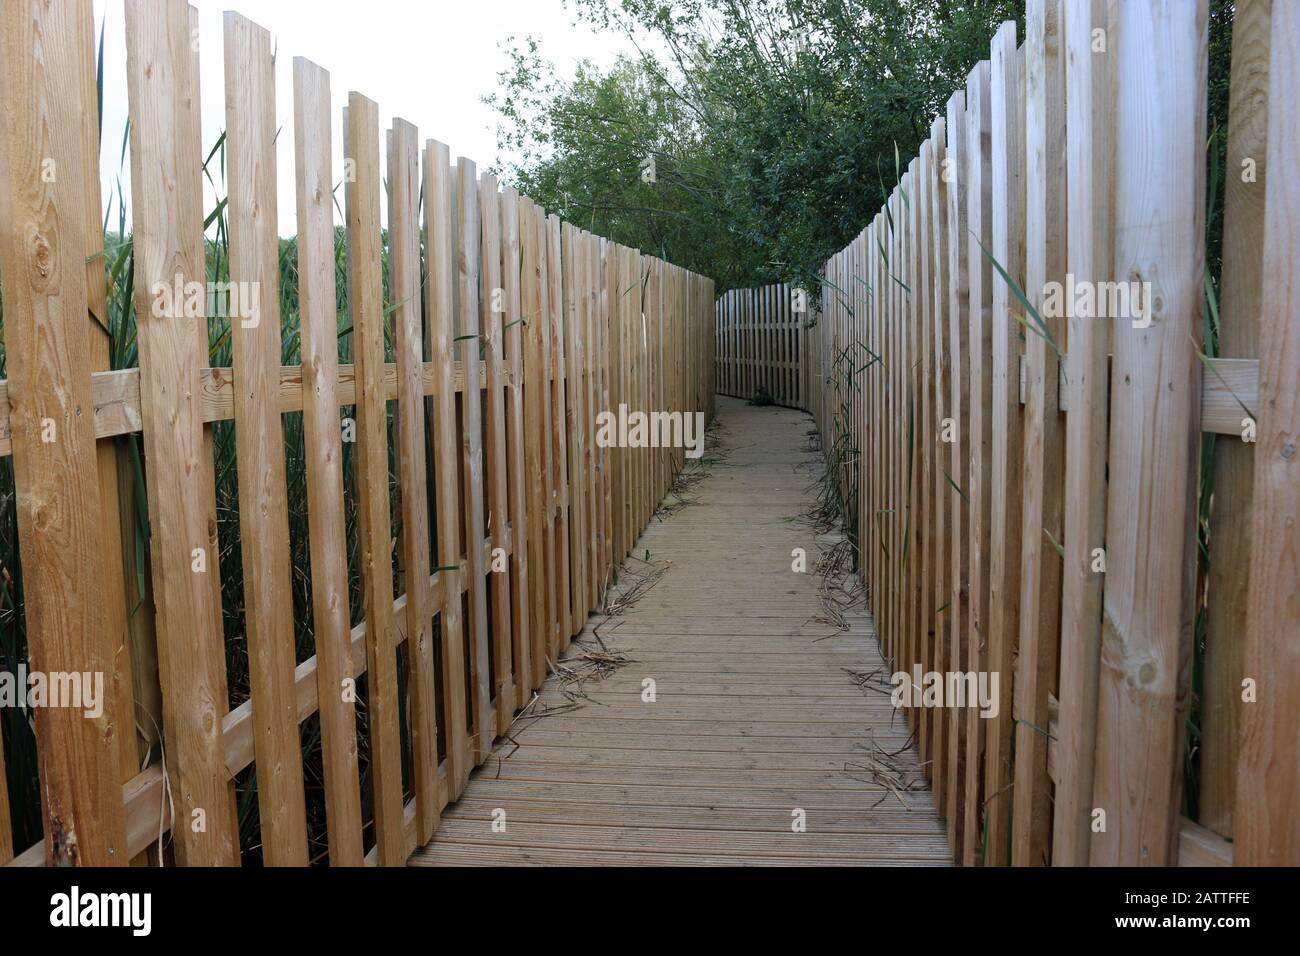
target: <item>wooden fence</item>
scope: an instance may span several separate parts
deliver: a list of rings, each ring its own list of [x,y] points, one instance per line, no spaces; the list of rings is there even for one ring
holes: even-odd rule
[[[1007,22],[907,168],[885,207],[856,239],[827,263],[822,317],[813,330],[813,410],[828,447],[845,434],[854,452],[837,460],[845,492],[856,491],[861,564],[882,643],[896,671],[997,673],[996,716],[981,718],[976,707],[914,707],[907,712],[957,859],[968,864],[1300,864],[1300,455],[1300,322],[1296,112],[1300,5],[1239,0],[1233,37],[1221,294],[1206,281],[1207,7],[1204,0],[1030,0],[1023,44]],[[1095,307],[1123,290],[1107,283],[1138,283],[1132,309]],[[1208,355],[1206,328],[1218,327],[1218,355]]]
[[[712,281],[564,223],[437,142],[395,119],[381,169],[377,104],[352,92],[341,124],[349,170],[332,170],[329,74],[301,57],[292,62],[302,366],[281,367],[273,48],[268,32],[235,14],[225,15],[226,139],[230,280],[254,290],[254,320],[231,321],[232,367],[208,367],[207,313],[159,308],[159,290],[206,280],[195,11],[181,0],[126,0],[138,368],[108,370],[93,30],[90,0],[37,4],[6,0],[1,24],[0,255],[8,381],[0,383],[0,452],[13,455],[30,668],[45,672],[104,672],[112,692],[100,718],[57,707],[35,710],[44,846],[13,847],[5,787],[0,785],[0,860],[18,863],[128,864],[169,830],[177,863],[239,863],[234,778],[253,765],[264,862],[308,863],[301,725],[319,715],[330,864],[399,864],[437,829],[438,820],[595,608],[680,468],[683,449],[602,447],[596,440],[596,413],[615,407],[713,413]],[[212,424],[234,420],[251,700],[230,706],[217,554]],[[154,615],[148,644],[137,640],[119,509],[133,490],[119,475],[122,436],[142,432]],[[295,661],[288,513],[308,512],[315,655]],[[360,624],[349,606],[340,408],[354,406],[363,607]],[[155,658],[165,756],[142,769],[133,726],[142,710],[141,657]],[[340,363],[332,189],[345,179],[349,338]],[[287,497],[282,415],[302,413],[307,457],[306,501]],[[390,510],[389,402],[398,503]],[[368,738],[368,774],[358,777],[358,733]],[[388,210],[386,253],[379,222],[386,182]],[[350,690],[364,677],[364,716]]]
[[[773,284],[755,288],[729,290],[718,298],[715,308],[715,377],[719,394],[752,399],[761,388],[775,404],[800,408],[806,407],[807,351],[804,347],[807,315],[807,293],[786,284]]]

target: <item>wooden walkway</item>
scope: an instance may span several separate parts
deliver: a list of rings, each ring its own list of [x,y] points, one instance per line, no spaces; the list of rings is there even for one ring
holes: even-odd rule
[[[870,617],[860,607],[846,613],[847,631],[824,623],[816,556],[837,539],[817,536],[801,514],[809,509],[821,459],[809,446],[812,419],[804,413],[719,398],[716,446],[706,450],[707,476],[682,492],[686,505],[651,523],[628,566],[622,586],[650,588],[615,618],[594,617],[565,658],[581,668],[583,651],[599,650],[591,625],[610,651],[632,659],[604,679],[583,683],[581,706],[518,721],[516,730],[475,773],[462,799],[447,808],[434,841],[411,857],[414,865],[519,864],[806,864],[948,864],[945,833],[900,715],[893,711]],[[575,684],[551,676],[538,703],[563,709]],[[880,784],[872,766],[894,768],[916,789],[904,792]],[[792,548],[808,549],[809,574],[792,573]],[[854,675],[874,674],[875,686],[863,688]],[[642,700],[647,680],[654,680],[654,702]],[[802,810],[807,831],[794,832]]]

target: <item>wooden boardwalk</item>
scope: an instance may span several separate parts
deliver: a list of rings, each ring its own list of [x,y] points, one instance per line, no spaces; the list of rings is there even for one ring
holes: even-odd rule
[[[846,613],[847,631],[816,620],[824,615],[815,566],[818,554],[837,539],[818,535],[799,516],[810,508],[822,457],[809,446],[812,419],[803,413],[719,398],[716,446],[706,450],[707,476],[681,492],[687,504],[650,524],[627,567],[622,587],[651,587],[613,618],[594,617],[565,658],[580,666],[582,652],[599,649],[592,627],[610,651],[632,659],[602,680],[583,683],[581,706],[518,721],[514,732],[476,772],[460,801],[447,807],[435,839],[411,858],[414,865],[519,864],[805,864],[948,864],[946,837],[902,720],[889,703],[887,680],[870,619],[859,605]],[[574,684],[550,677],[538,703],[563,709]],[[902,792],[877,782],[878,760],[898,771],[913,790]],[[792,573],[792,549],[807,549],[809,573]],[[863,688],[854,675],[874,674],[876,686]],[[654,702],[643,700],[647,680],[654,681]],[[794,832],[801,810],[807,831]]]

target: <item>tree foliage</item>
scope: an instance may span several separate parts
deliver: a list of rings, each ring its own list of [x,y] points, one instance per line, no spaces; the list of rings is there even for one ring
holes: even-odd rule
[[[585,63],[571,80],[559,79],[531,39],[515,44],[498,92],[487,99],[500,111],[499,145],[519,158],[507,172],[539,201],[585,227],[715,277],[721,289],[780,280],[807,281],[822,261],[848,241],[874,213],[950,96],[988,49],[989,38],[1003,19],[1023,20],[1023,0],[574,0],[580,15],[600,29],[620,31],[641,51],[603,72]]]

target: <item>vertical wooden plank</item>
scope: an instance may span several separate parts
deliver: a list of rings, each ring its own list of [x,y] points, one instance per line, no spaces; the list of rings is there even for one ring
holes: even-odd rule
[[[569,494],[571,617],[569,634],[565,636],[566,646],[569,637],[581,631],[589,609],[586,599],[586,569],[585,494],[586,482],[585,467],[585,382],[583,377],[585,344],[580,333],[578,320],[581,276],[578,230],[570,224],[563,223],[561,261],[563,277],[565,347],[568,372],[566,383],[566,421],[568,440],[569,468],[568,478]]]
[[[527,524],[527,546],[529,570],[527,601],[518,603],[528,611],[529,661],[528,690],[540,687],[545,676],[545,636],[548,632],[549,597],[548,574],[551,562],[547,556],[549,525],[547,510],[551,494],[547,454],[550,440],[549,415],[549,376],[543,360],[544,304],[541,300],[542,264],[539,254],[537,208],[527,197],[520,197],[518,211],[522,284],[520,317],[523,322],[523,366],[525,458],[523,468],[526,479],[526,512],[516,519]]]
[[[1016,741],[1012,860],[1015,865],[1045,865],[1051,829],[1050,779],[1047,774],[1048,696],[1056,681],[1060,620],[1059,600],[1062,563],[1055,544],[1062,539],[1063,437],[1058,405],[1059,353],[1066,347],[1064,319],[1044,314],[1048,283],[1065,281],[1065,255],[1064,78],[1058,0],[1031,0],[1026,19],[1026,245],[1025,292],[1047,327],[1040,331],[1031,318],[1025,333],[1026,396],[1023,431],[1020,640],[1015,689]]]
[[[623,359],[624,377],[623,397],[630,411],[636,409],[635,381],[636,353],[635,329],[637,324],[636,298],[640,280],[636,267],[633,248],[624,248],[625,291],[622,311],[623,321]],[[624,451],[625,476],[623,509],[626,528],[625,554],[631,553],[636,541],[638,531],[634,506],[636,484],[634,451],[627,447]]]
[[[629,248],[627,262],[630,281],[628,285],[626,339],[628,352],[627,359],[627,371],[628,375],[627,398],[630,411],[640,410],[640,369],[642,358],[641,344],[640,291],[643,279],[635,249]],[[626,509],[628,517],[629,532],[628,545],[632,551],[641,532],[639,499],[641,487],[638,454],[636,449],[629,447],[627,453],[628,479],[628,497]]]
[[[570,520],[571,494],[569,477],[570,459],[568,436],[567,391],[568,369],[565,320],[566,316],[563,292],[563,264],[561,260],[561,220],[553,214],[547,217],[546,232],[547,264],[547,308],[550,329],[552,380],[552,443],[555,485],[557,494],[554,519],[556,528],[554,561],[557,573],[556,589],[558,608],[555,633],[550,643],[552,661],[558,660],[558,653],[566,647],[573,632],[573,612],[571,584],[571,555]]]
[[[303,416],[313,613],[329,858],[333,866],[361,866],[364,862],[355,709],[345,688],[353,677],[341,441],[338,393],[338,351],[329,73],[299,56],[293,62],[298,274],[303,384]]]
[[[366,624],[367,675],[366,679],[375,844],[381,866],[398,866],[405,863],[402,782],[393,604],[388,484],[387,419],[383,377],[384,353],[384,315],[380,245],[378,105],[353,91],[346,111],[344,154],[352,163],[354,175],[345,182],[350,305],[356,380],[358,525],[360,539],[362,595]]]
[[[985,720],[984,865],[1009,864],[1013,731],[1012,698],[1015,653],[1019,632],[1021,511],[1019,495],[1013,492],[1018,477],[1015,473],[1022,455],[1019,380],[1021,327],[1017,319],[1019,307],[1006,280],[990,273],[990,432],[988,544],[986,671],[997,676],[996,714]],[[991,255],[1022,288],[1024,248],[1023,111],[1015,22],[1002,23],[991,44],[990,78],[991,182]]]
[[[609,260],[606,273],[606,280],[610,289],[610,326],[609,343],[610,389],[610,409],[616,416],[624,400],[623,393],[624,315],[626,307],[626,270],[625,266],[626,256],[624,248],[616,243],[609,248]],[[627,553],[624,507],[626,472],[624,449],[617,444],[611,449],[610,478],[612,493],[611,535],[613,542],[613,558],[616,566]]]
[[[1293,95],[1300,81],[1300,11],[1292,3],[1274,2],[1272,14],[1267,166],[1276,172],[1269,185],[1265,230],[1264,275],[1269,278],[1263,292],[1259,332],[1261,362],[1258,441],[1255,473],[1248,626],[1243,672],[1258,681],[1258,701],[1242,707],[1239,770],[1234,833],[1234,861],[1246,865],[1296,865],[1300,860],[1300,815],[1297,811],[1300,769],[1295,748],[1296,728],[1300,720],[1300,658],[1294,637],[1300,630],[1297,524],[1300,520],[1300,466],[1296,452],[1296,436],[1300,429],[1300,321],[1296,263],[1300,253],[1300,193],[1294,175],[1299,137]]]
[[[593,485],[594,496],[592,504],[592,538],[594,571],[593,575],[594,591],[593,605],[600,608],[605,586],[606,565],[604,559],[604,496],[605,476],[604,459],[606,450],[597,438],[596,418],[602,409],[605,348],[602,332],[602,320],[608,301],[604,268],[606,239],[593,235],[590,240],[592,281],[592,305],[590,321],[592,348],[592,448],[594,480]]]
[[[294,681],[295,657],[283,427],[277,400],[281,351],[279,301],[279,248],[276,213],[274,74],[269,33],[234,12],[224,17],[230,280],[252,291],[254,315],[231,319],[236,454],[239,476],[240,536],[244,577],[244,613],[254,714],[259,816],[264,860],[271,866],[307,864],[305,803]]]
[[[991,246],[991,219],[989,61],[981,61],[972,71],[967,82],[967,242],[969,298],[969,404],[967,433],[968,467],[964,481],[970,550],[969,565],[970,618],[967,633],[967,672],[984,672],[984,650],[988,635],[988,602],[987,577],[990,544],[988,525],[992,489],[988,477],[991,446],[992,269],[983,251]],[[983,770],[984,728],[979,707],[967,704],[964,716],[967,722],[966,741],[966,840],[963,846],[963,863],[975,866],[983,861]]]
[[[631,409],[644,413],[644,379],[646,355],[645,351],[643,314],[641,298],[645,279],[638,249],[630,249],[630,266],[635,280],[629,294],[631,357]],[[630,501],[632,526],[631,537],[634,546],[644,528],[644,450],[640,448],[629,448],[631,483],[631,496]]]
[[[433,420],[435,467],[437,548],[441,593],[437,599],[441,606],[443,687],[449,799],[457,798],[467,783],[471,766],[465,693],[464,633],[462,619],[462,597],[464,582],[460,568],[461,523],[459,485],[460,445],[456,431],[455,363],[455,241],[452,218],[453,180],[448,146],[429,139],[424,154],[425,243],[427,266],[425,301],[427,325],[426,356],[433,365],[437,392]],[[468,364],[466,395],[471,388]]]
[[[461,349],[459,353],[465,384],[462,402],[462,469],[461,482],[465,511],[466,572],[468,579],[468,632],[470,636],[470,671],[473,694],[475,764],[481,763],[491,752],[496,729],[492,703],[492,681],[487,614],[487,563],[484,503],[483,428],[481,391],[477,383],[482,339],[479,312],[480,280],[480,231],[477,169],[473,161],[459,156],[456,165],[457,282]]]
[[[949,467],[945,473],[950,503],[948,529],[953,542],[948,614],[949,649],[948,670],[967,671],[966,642],[970,621],[969,568],[970,542],[959,530],[964,527],[966,493],[961,486],[968,471],[969,359],[968,310],[967,153],[965,113],[965,91],[958,91],[947,102],[948,174],[948,291],[949,398],[953,437]],[[949,744],[946,816],[950,846],[956,859],[962,859],[965,835],[965,722],[958,708],[949,711]]]
[[[562,370],[554,363],[551,336],[552,320],[549,289],[546,216],[543,208],[533,205],[530,228],[535,258],[535,313],[531,320],[536,335],[541,381],[533,380],[532,390],[541,409],[538,440],[541,446],[541,457],[543,498],[539,509],[543,535],[535,569],[544,582],[545,615],[534,637],[536,685],[540,687],[550,668],[553,644],[558,635],[560,572],[558,531],[555,518],[558,508],[557,476],[559,465],[554,441],[557,407],[555,400],[557,383],[562,380]]]
[[[113,674],[113,635],[101,630],[103,555],[98,515],[101,504],[90,386],[92,363],[86,328],[88,296],[86,260],[99,219],[87,220],[81,135],[83,76],[92,65],[78,56],[77,19],[86,13],[70,4],[46,8],[10,2],[0,23],[0,101],[5,105],[0,126],[0,218],[6,225],[0,247],[5,296],[5,350],[13,403],[11,422],[20,555],[24,571],[29,664],[34,672]],[[109,698],[95,719],[72,707],[37,708],[35,718],[46,862],[55,865],[124,865],[128,864],[114,728],[117,700]]]
[[[1096,551],[1105,545],[1108,353],[1110,348],[1110,322],[1087,315],[1068,318],[1069,365],[1065,378],[1070,413],[1066,419],[1064,549],[1058,718],[1055,752],[1056,782],[1053,797],[1052,864],[1085,865],[1088,861],[1091,828],[1104,573],[1096,566]],[[1064,11],[1063,40],[1066,53],[1066,100],[1070,105],[1066,134],[1069,189],[1067,200],[1067,272],[1079,283],[1112,281],[1111,202],[1111,139],[1113,50],[1100,55],[1092,49],[1094,30],[1109,30],[1108,0],[1067,0]]]
[[[905,554],[909,520],[907,487],[908,475],[907,419],[909,413],[907,387],[909,365],[907,348],[908,298],[905,271],[906,227],[906,202],[903,196],[910,187],[905,171],[893,194],[893,226],[890,251],[890,282],[894,290],[891,312],[891,383],[893,390],[893,413],[891,417],[891,449],[893,476],[891,491],[893,512],[891,551],[893,556],[892,585],[891,663],[896,669],[905,666],[906,644],[908,635],[906,599],[907,571],[910,555]]]
[[[611,318],[616,304],[614,287],[610,283],[609,270],[616,255],[617,245],[610,241],[602,240],[601,247],[602,292],[599,319],[601,363],[601,388],[598,400],[598,411],[611,412],[611,347]],[[613,512],[612,477],[612,449],[607,445],[599,449],[601,465],[602,512],[601,516],[602,574],[601,586],[602,594],[613,581],[615,571],[612,528]]]
[[[193,820],[195,809],[206,814],[207,830],[179,826],[174,834],[176,858],[183,865],[234,865],[240,860],[233,783],[226,772],[221,727],[228,700],[220,602],[211,447],[205,440],[198,373],[207,363],[206,316],[195,322],[153,321],[154,288],[204,280],[201,170],[182,157],[201,154],[197,54],[189,46],[193,10],[180,0],[131,0],[125,5],[132,172],[133,240],[138,344],[144,452],[149,463],[149,507],[151,561],[160,682],[167,719],[163,728],[176,818]],[[208,573],[193,573],[196,550],[202,552]]]
[[[1204,252],[1204,177],[1207,3],[1165,2],[1119,6],[1116,137],[1126,147],[1115,155],[1115,275],[1151,284],[1149,322],[1117,320],[1114,332],[1106,557],[1107,575],[1101,657],[1094,800],[1107,814],[1105,831],[1092,834],[1091,861],[1098,864],[1167,865],[1174,860],[1174,835],[1182,789],[1183,738],[1194,615],[1193,573],[1196,543],[1196,481],[1200,434],[1200,366],[1195,352],[1201,348]],[[1267,507],[1256,483],[1257,534],[1268,534],[1280,511]],[[1268,661],[1270,673],[1279,673],[1280,660]]]
[[[521,274],[519,196],[516,189],[506,188],[500,196],[500,221],[502,240],[502,280],[507,310],[503,320],[504,360],[508,370],[505,400],[506,425],[505,432],[511,552],[509,578],[512,617],[510,627],[514,659],[515,708],[523,706],[531,689],[532,667],[529,604],[529,519],[526,513],[526,472],[524,434],[524,377],[523,347],[526,318],[521,311]]]
[[[920,663],[922,642],[920,598],[924,559],[922,543],[921,455],[918,438],[922,412],[920,397],[922,354],[919,350],[922,315],[918,256],[921,196],[919,155],[910,161],[907,175],[908,201],[905,205],[906,241],[905,255],[906,281],[908,286],[906,335],[908,418],[907,422],[908,502],[908,519],[905,545],[907,577],[906,607],[907,611],[907,669],[910,674],[913,666]],[[921,734],[919,709],[911,709],[908,714],[913,733],[918,742]]]
[[[1215,438],[1212,513],[1209,533],[1214,555],[1209,568],[1201,730],[1199,823],[1226,837],[1233,836],[1233,812],[1237,778],[1239,719],[1242,692],[1244,635],[1240,623],[1248,614],[1255,447],[1232,435]],[[1266,193],[1271,0],[1243,0],[1236,5],[1233,23],[1224,202],[1223,253],[1218,354],[1235,358],[1258,358],[1258,322],[1263,282],[1262,271]]]
[[[116,742],[119,780],[125,783],[138,773],[142,754],[141,737],[134,728],[142,715],[145,722],[154,719],[155,712],[146,707],[137,715],[133,682],[133,669],[143,666],[156,675],[155,641],[142,642],[134,633],[144,629],[146,615],[140,615],[140,623],[133,629],[131,609],[136,603],[126,584],[126,567],[133,567],[133,550],[123,549],[123,517],[134,512],[123,510],[118,473],[119,463],[128,464],[124,446],[114,441],[96,443],[96,463],[100,490],[99,545],[104,558],[101,568],[101,602],[98,626],[108,640],[105,651],[113,664],[111,676],[112,695],[115,701],[109,737]],[[99,170],[99,114],[97,88],[95,23],[91,4],[77,0],[68,12],[75,35],[75,62],[80,64],[81,106],[80,116],[82,195],[86,223],[100,223],[103,212]],[[87,281],[89,358],[92,371],[105,371],[111,367],[107,282],[102,229],[87,229],[86,270]],[[0,824],[0,858],[4,858],[5,833],[8,828],[8,819]],[[142,866],[147,860],[139,854],[132,862]],[[3,779],[3,760],[0,756],[0,779]],[[0,805],[0,815],[8,812]]]
[[[408,683],[410,696],[412,785],[415,791],[418,843],[426,843],[434,834],[440,809],[437,744],[437,703],[435,691],[434,639],[432,635],[433,597],[430,578],[427,462],[424,443],[423,356],[419,204],[420,196],[417,129],[410,123],[395,118],[389,140],[388,160],[389,232],[389,287],[393,308],[393,336],[397,378],[397,463],[402,515],[401,558],[405,574]]]
[[[918,463],[914,483],[918,485],[919,508],[916,541],[920,565],[917,582],[916,613],[919,640],[915,661],[923,675],[933,669],[933,608],[932,603],[935,546],[934,525],[933,444],[929,437],[934,433],[933,380],[933,334],[932,259],[930,205],[933,144],[928,139],[921,144],[914,184],[915,261],[913,291],[916,352],[916,393],[919,413],[913,437]],[[929,775],[932,770],[931,759],[932,708],[923,708],[917,713],[918,729],[917,735],[918,751],[924,772]]]
[[[646,319],[645,291],[646,287],[646,264],[639,250],[633,253],[637,266],[637,289],[635,296],[637,345],[641,351],[640,379],[637,383],[637,399],[642,411],[650,412],[650,352],[649,329]],[[644,531],[650,519],[650,447],[642,447],[637,450],[637,472],[641,480],[641,495],[637,503],[640,514],[637,531]]]
[[[898,503],[897,432],[895,425],[898,414],[899,390],[897,384],[899,356],[897,341],[899,297],[902,291],[894,280],[897,258],[897,188],[886,201],[883,242],[880,265],[884,300],[882,323],[882,353],[884,357],[884,418],[882,422],[882,435],[884,475],[884,498],[881,504],[882,535],[886,543],[882,579],[884,591],[882,611],[885,659],[896,668],[897,620],[897,578],[899,555],[897,527],[901,510]],[[843,340],[837,344],[836,352],[842,356]],[[846,269],[843,282],[852,281]],[[837,416],[842,400],[837,398]]]
[[[589,608],[598,607],[601,587],[601,555],[603,548],[600,538],[600,518],[603,512],[603,495],[600,485],[600,450],[595,439],[595,420],[600,393],[599,379],[601,358],[598,330],[599,290],[599,237],[589,233],[583,233],[584,310],[583,315],[583,329],[587,344],[587,376],[586,425],[589,437],[587,448],[587,516],[589,557],[588,572],[588,594]]]
[[[503,732],[511,722],[515,706],[515,691],[512,673],[510,559],[498,557],[497,548],[508,554],[509,513],[507,475],[505,407],[505,372],[503,362],[503,310],[507,308],[505,291],[502,285],[501,248],[501,223],[496,178],[489,172],[480,175],[478,195],[481,233],[479,314],[484,345],[486,390],[485,419],[485,440],[488,555],[485,563],[490,576],[492,663],[497,735]]]
[[[935,425],[927,440],[933,444],[935,458],[933,479],[936,551],[934,588],[928,598],[929,610],[934,622],[934,670],[943,673],[950,669],[950,628],[954,613],[952,575],[955,560],[950,519],[952,491],[946,477],[951,467],[951,458],[945,436],[952,412],[950,378],[949,312],[950,308],[948,233],[949,186],[952,181],[952,167],[948,153],[946,118],[941,116],[934,119],[931,126],[933,164],[930,176],[933,262],[933,348]],[[931,778],[936,808],[946,817],[951,730],[947,712],[939,711],[934,714],[932,751],[934,761]]]

